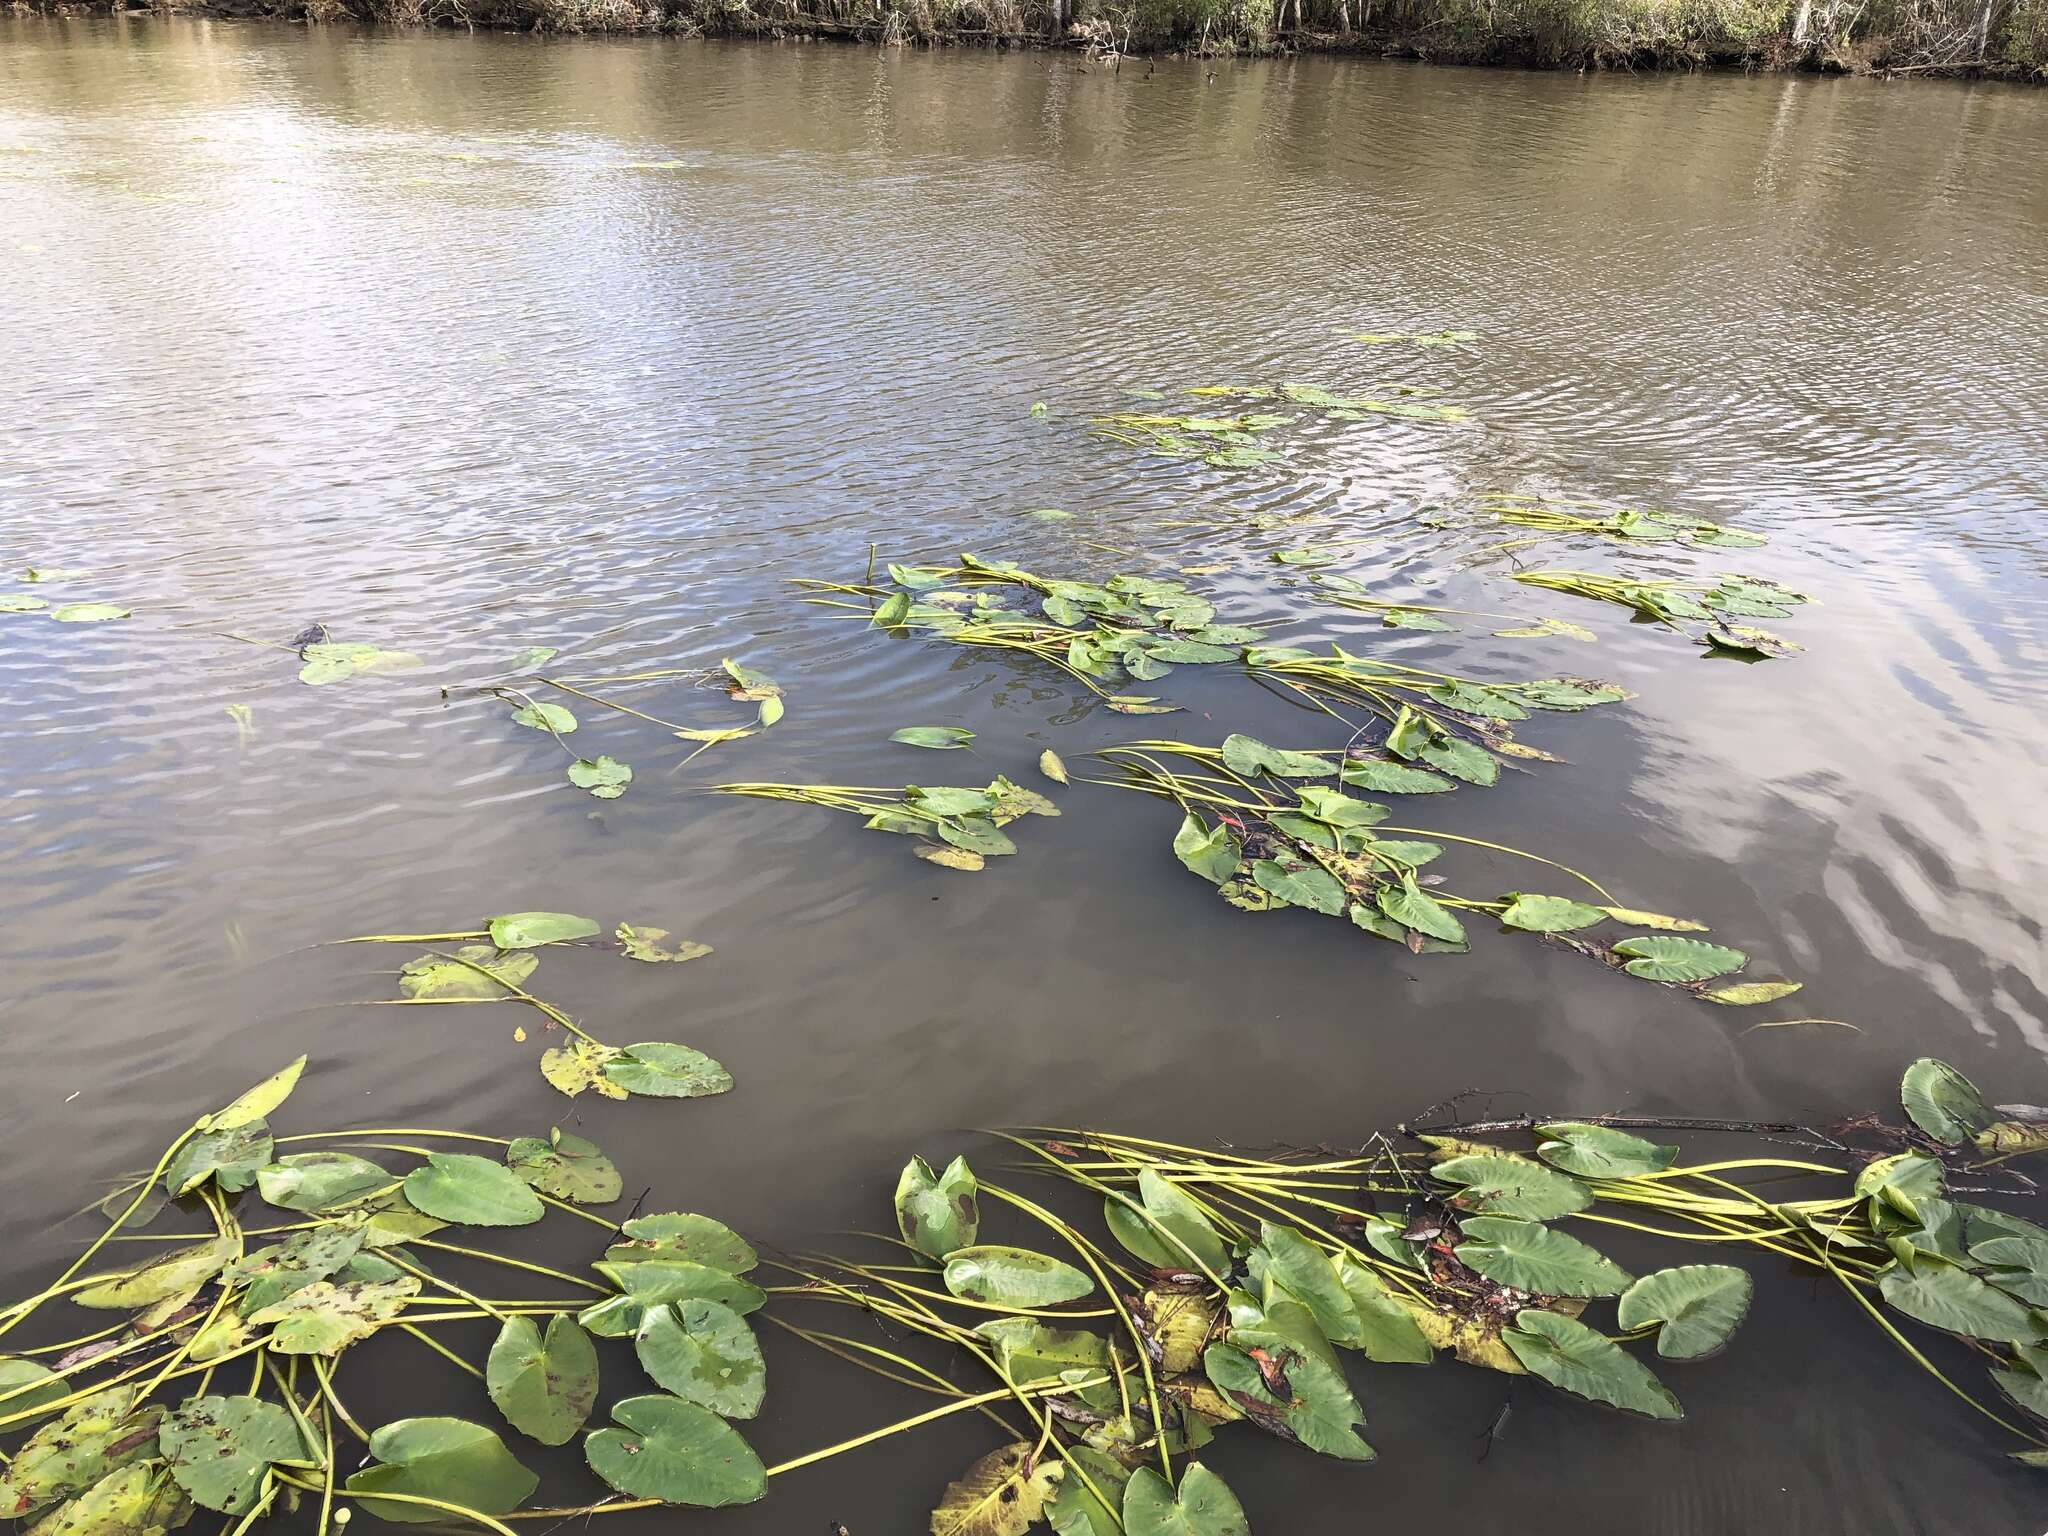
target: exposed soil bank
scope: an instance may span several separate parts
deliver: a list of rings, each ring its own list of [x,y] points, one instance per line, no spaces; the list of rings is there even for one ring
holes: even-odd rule
[[[832,37],[887,44],[1075,47],[1106,55],[1172,51],[1212,54],[1305,51],[1370,53],[1439,62],[1567,68],[1738,68],[2048,80],[2048,0],[190,0],[143,7],[120,0],[14,0],[15,8],[58,13],[142,10],[312,21],[497,27],[560,32],[656,32],[718,36]]]

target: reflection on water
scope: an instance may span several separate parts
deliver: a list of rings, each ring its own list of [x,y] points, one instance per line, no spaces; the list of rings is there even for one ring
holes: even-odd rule
[[[741,1086],[721,1101],[568,1108],[632,1172],[773,1242],[874,1222],[906,1152],[949,1153],[973,1124],[1106,1121],[1189,1140],[1347,1139],[1470,1087],[1501,1106],[1815,1116],[1887,1103],[1904,1059],[1938,1052],[2004,1099],[2048,1099],[2038,771],[2048,616],[2039,511],[2048,372],[2048,100],[2006,89],[1779,79],[1574,79],[1299,60],[1109,75],[1061,58],[329,32],[185,22],[0,22],[0,325],[13,406],[0,417],[0,524],[6,563],[78,566],[137,617],[101,627],[0,619],[1,1012],[13,1099],[0,1180],[18,1279],[51,1258],[80,1181],[151,1157],[171,1122],[306,1048],[305,1121],[532,1128],[562,1115],[510,1025],[326,1007],[373,991],[362,956],[300,945],[535,906],[656,923],[718,946],[691,967],[631,967],[560,999],[622,1039],[687,1039],[723,1059]],[[1170,812],[1079,786],[1000,870],[951,876],[826,813],[701,796],[714,776],[877,784],[935,771],[882,738],[913,722],[974,729],[978,778],[1142,734],[1035,665],[875,634],[795,603],[786,577],[860,578],[872,540],[894,559],[975,551],[1070,575],[1207,564],[1224,616],[1487,677],[1598,672],[1641,692],[1635,704],[1523,731],[1571,762],[1460,795],[1429,818],[1469,836],[1564,852],[1640,905],[1699,913],[1772,972],[1808,978],[1799,1009],[1862,1029],[1768,1031],[1523,942],[1421,960],[1307,917],[1232,914],[1170,861]],[[1765,1296],[1733,1352],[1674,1381],[1692,1417],[1671,1434],[1518,1389],[1510,1436],[1475,1466],[1501,1382],[1450,1367],[1365,1378],[1380,1466],[1361,1474],[1232,1437],[1218,1464],[1286,1530],[1455,1517],[1483,1528],[1697,1531],[2033,1531],[2041,1498],[1983,1433],[1802,1282],[1760,1274]],[[1646,557],[1656,573],[1749,569],[1812,593],[1798,658],[1757,668],[1703,661],[1669,633],[1502,581],[1499,561],[1418,521],[1495,487],[1658,503],[1768,531],[1767,550]],[[535,643],[587,676],[744,657],[788,686],[789,719],[671,774],[682,749],[657,728],[589,708],[578,744],[634,763],[633,790],[605,806],[565,786],[556,747],[463,690]],[[1280,470],[1210,471],[1104,449],[1082,423],[1125,389],[1268,379],[1428,383],[1476,413],[1467,427],[1380,421],[1315,436]],[[981,1441],[959,1425],[790,1484],[720,1529],[904,1531]],[[1370,616],[1305,603],[1270,551],[1352,539],[1342,569],[1399,599],[1556,613],[1597,628],[1600,643],[1378,632]],[[769,1343],[777,1384],[757,1438],[771,1461],[913,1409]],[[1237,679],[1175,674],[1176,735],[1309,742],[1310,720]],[[302,688],[281,642],[310,624],[426,657],[426,676]],[[395,1364],[386,1409],[474,1411],[459,1385]],[[676,687],[635,696],[665,720],[734,724],[723,696]],[[1479,330],[1464,349],[1362,349],[1346,331]],[[1522,887],[1522,872],[1477,858],[1464,885]],[[1566,545],[1544,562],[1598,566],[1611,552]]]

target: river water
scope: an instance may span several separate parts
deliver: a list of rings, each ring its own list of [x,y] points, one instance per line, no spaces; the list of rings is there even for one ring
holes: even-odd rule
[[[78,1244],[89,1185],[148,1162],[190,1117],[305,1050],[292,1126],[580,1127],[654,1195],[796,1248],[879,1223],[906,1155],[950,1156],[986,1124],[1100,1124],[1185,1142],[1345,1144],[1471,1089],[1466,1114],[1612,1110],[1821,1120],[1891,1105],[1906,1061],[1938,1053],[2004,1101],[2048,1102],[2042,778],[2048,674],[2048,96],[1988,86],[1716,77],[1580,78],[1318,60],[1086,68],[1074,58],[75,20],[0,20],[0,556],[91,573],[50,593],[131,607],[120,624],[0,616],[0,1197],[10,1295]],[[1770,1009],[1714,1009],[1523,939],[1482,933],[1469,957],[1412,956],[1333,921],[1232,912],[1172,860],[1170,807],[1078,783],[981,876],[952,874],[828,811],[703,796],[707,783],[971,781],[1144,734],[1326,746],[1313,719],[1219,668],[1154,685],[1190,712],[1127,720],[1040,664],[881,634],[794,599],[789,577],[860,581],[872,543],[886,560],[974,553],[1078,578],[1195,566],[1227,618],[1487,679],[1595,673],[1637,690],[1634,702],[1522,728],[1565,762],[1432,802],[1410,819],[1564,858],[1637,906],[1694,914],[1805,992]],[[1479,1460],[1504,1379],[1451,1364],[1359,1375],[1379,1464],[1357,1470],[1234,1431],[1212,1451],[1260,1528],[2038,1533],[2048,1489],[1821,1284],[1757,1264],[1759,1305],[1725,1357],[1666,1373],[1690,1417],[1671,1431],[1520,1385],[1506,1435]],[[562,1101],[504,1011],[339,1007],[389,993],[393,951],[308,948],[351,933],[459,930],[520,907],[658,924],[716,947],[686,967],[549,956],[542,990],[612,1040],[682,1039],[723,1060],[739,1087],[700,1103]],[[1743,666],[1607,607],[1515,586],[1499,532],[1459,522],[1479,490],[1502,488],[1670,507],[1766,532],[1756,551],[1537,547],[1526,562],[1678,574],[1736,567],[1808,591],[1794,658]],[[788,718],[692,762],[661,727],[580,703],[578,748],[631,762],[633,787],[609,805],[568,786],[557,746],[466,689],[535,644],[582,678],[744,659],[786,686]],[[1249,380],[1425,384],[1472,421],[1325,424],[1256,470],[1148,459],[1089,438],[1090,411],[1133,408],[1129,390]],[[725,1532],[907,1532],[989,1436],[962,1420],[776,1481],[767,1504],[686,1522]],[[930,1404],[776,1337],[758,1445],[776,1461]],[[1383,597],[1583,622],[1599,641],[1403,631],[1309,600],[1273,550],[1315,542]],[[423,672],[306,688],[283,644],[309,625],[424,657]],[[401,1348],[355,1406],[364,1417],[479,1409],[465,1379]],[[740,725],[748,707],[674,682],[601,689],[671,722]],[[965,725],[978,756],[921,754],[883,739],[903,724]],[[1529,889],[1528,866],[1467,849],[1461,889]],[[1361,346],[1349,332],[1478,331],[1463,347]]]

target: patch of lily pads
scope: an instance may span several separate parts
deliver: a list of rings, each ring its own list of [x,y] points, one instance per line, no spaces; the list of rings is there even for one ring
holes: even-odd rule
[[[1797,653],[1802,647],[1772,632],[1736,621],[1752,617],[1785,618],[1810,600],[1806,595],[1764,578],[1724,573],[1712,581],[1618,577],[1573,570],[1517,571],[1513,579],[1524,584],[1626,607],[1643,617],[1676,629],[1693,624],[1701,625],[1694,638],[1710,650],[1755,660]]]

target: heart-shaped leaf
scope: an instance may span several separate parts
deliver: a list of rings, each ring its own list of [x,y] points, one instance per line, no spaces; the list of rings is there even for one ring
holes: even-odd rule
[[[1647,1368],[1603,1335],[1572,1318],[1530,1307],[1518,1313],[1515,1326],[1502,1332],[1502,1340],[1527,1370],[1568,1392],[1654,1419],[1675,1420],[1684,1417],[1680,1405]]]
[[[620,1401],[611,1412],[617,1426],[588,1435],[584,1448],[589,1465],[610,1487],[631,1498],[651,1498],[678,1505],[719,1507],[756,1501],[765,1493],[765,1470],[753,1450],[725,1420],[697,1405],[662,1395],[647,1395]]]
[[[521,1505],[536,1489],[539,1479],[516,1459],[493,1431],[471,1422],[450,1417],[420,1417],[395,1421],[379,1428],[370,1436],[369,1451],[378,1464],[357,1472],[346,1481],[347,1492],[361,1500],[364,1509],[378,1518],[403,1523],[446,1522],[450,1511],[435,1505],[453,1505],[491,1515],[506,1514]],[[435,1503],[412,1503],[372,1497],[379,1494],[394,1494]]]
[[[726,1418],[752,1418],[758,1413],[766,1391],[766,1368],[757,1338],[739,1314],[719,1302],[704,1300],[688,1300],[647,1310],[637,1333],[635,1346],[639,1362],[655,1384],[687,1402],[699,1404]]]
[[[1901,1103],[1916,1127],[1939,1142],[1953,1146],[1991,1125],[1996,1118],[1968,1078],[1949,1065],[1934,1058],[1920,1058],[1909,1065],[1901,1079]]]
[[[1505,898],[1510,903],[1499,919],[1504,926],[1539,933],[1570,932],[1607,920],[1607,914],[1602,908],[1568,898],[1522,893],[1514,893]]]
[[[974,739],[975,733],[958,727],[942,726],[918,726],[898,729],[890,734],[889,741],[921,748],[941,750],[965,748]]]
[[[188,1194],[211,1178],[224,1193],[240,1192],[255,1183],[258,1171],[271,1162],[274,1154],[273,1140],[266,1123],[259,1118],[246,1124],[195,1134],[179,1148],[166,1171],[163,1188],[174,1199]]]
[[[1669,1359],[1697,1359],[1718,1351],[1746,1316],[1754,1287],[1750,1275],[1742,1269],[1726,1265],[1688,1265],[1657,1271],[1639,1278],[1620,1296],[1617,1320],[1623,1330],[1634,1330],[1653,1323],[1660,1324],[1657,1339],[1658,1354]]]
[[[234,1516],[254,1507],[264,1478],[273,1463],[308,1459],[310,1453],[293,1419],[282,1407],[253,1397],[200,1396],[187,1399],[164,1415],[157,1441],[173,1478],[195,1502],[208,1509]]]
[[[931,1536],[1022,1536],[1038,1522],[1063,1479],[1066,1465],[1050,1453],[1035,1459],[1032,1445],[1020,1441],[979,1458],[956,1480],[949,1485],[930,1518]]]
[[[1090,1295],[1095,1285],[1085,1273],[1050,1256],[1013,1247],[990,1245],[965,1247],[948,1255],[943,1278],[948,1291],[963,1299],[1016,1308],[1043,1308]]]
[[[1614,953],[1627,958],[1623,968],[1631,975],[1656,981],[1686,984],[1707,981],[1739,970],[1749,961],[1746,953],[1724,946],[1669,935],[1653,934],[1622,939],[1613,946]]]
[[[921,1157],[912,1157],[901,1173],[893,1199],[900,1233],[907,1242],[932,1259],[943,1261],[950,1253],[972,1246],[978,1232],[978,1181],[963,1157],[957,1157],[937,1176]]]
[[[1121,1519],[1127,1536],[1250,1536],[1250,1524],[1237,1498],[1220,1477],[1198,1463],[1187,1466],[1178,1489],[1171,1487],[1159,1472],[1147,1465],[1131,1473],[1125,1492]]]
[[[1460,1262],[1497,1283],[1544,1295],[1587,1297],[1619,1295],[1634,1278],[1590,1246],[1535,1222],[1499,1217],[1471,1217],[1462,1222],[1464,1240],[1454,1249]]]
[[[419,1293],[420,1281],[409,1274],[394,1280],[343,1282],[316,1281],[294,1291],[280,1301],[249,1314],[247,1321],[253,1327],[273,1327],[268,1347],[280,1354],[333,1356],[349,1345],[373,1336],[379,1325],[400,1316],[407,1301]]]
[[[407,962],[400,971],[399,988],[404,996],[423,1001],[464,1000],[486,1000],[505,997],[522,988],[537,966],[539,957],[526,950],[503,952],[490,945],[464,945],[451,957],[436,953],[427,953]]]
[[[1679,1150],[1674,1146],[1655,1144],[1614,1128],[1576,1122],[1555,1122],[1538,1127],[1538,1134],[1545,1138],[1537,1153],[1543,1160],[1570,1173],[1589,1178],[1624,1178],[1660,1172],[1671,1166]]]
[[[1210,1381],[1223,1396],[1262,1429],[1324,1454],[1353,1461],[1374,1460],[1374,1450],[1356,1433],[1365,1418],[1339,1369],[1284,1335],[1267,1331],[1232,1329],[1228,1343],[1212,1344],[1204,1354],[1204,1369]]]
[[[403,1190],[410,1204],[425,1214],[455,1224],[492,1227],[523,1226],[542,1220],[546,1210],[542,1202],[520,1177],[502,1164],[474,1154],[436,1152],[406,1177]]]
[[[95,1281],[72,1294],[73,1303],[87,1308],[129,1310],[148,1306],[175,1296],[188,1294],[220,1272],[238,1253],[239,1241],[230,1234],[159,1256],[133,1269],[91,1277]]]
[[[490,939],[497,948],[507,950],[532,948],[554,943],[574,941],[597,935],[601,931],[598,923],[583,917],[555,912],[520,912],[493,917],[486,923]]]
[[[671,1259],[697,1263],[737,1276],[751,1271],[759,1261],[754,1249],[728,1226],[710,1217],[692,1213],[656,1213],[626,1220],[620,1236],[607,1251],[606,1260],[617,1263],[648,1259]]]
[[[1592,1195],[1577,1180],[1532,1160],[1504,1154],[1474,1154],[1439,1163],[1431,1172],[1439,1180],[1465,1186],[1450,1202],[1460,1210],[1543,1222],[1581,1210],[1592,1203]]]
[[[390,1171],[355,1155],[335,1150],[285,1155],[257,1172],[257,1184],[262,1200],[283,1209],[317,1214],[354,1204],[399,1182]]]
[[[719,1063],[696,1049],[666,1042],[642,1042],[624,1047],[602,1064],[601,1073],[608,1082],[635,1095],[671,1098],[690,1098],[720,1094],[733,1088],[733,1079]]]
[[[579,1204],[605,1204],[620,1198],[623,1182],[615,1165],[596,1145],[585,1139],[553,1128],[548,1139],[517,1137],[507,1147],[507,1165],[518,1177],[538,1192]]]
[[[585,1423],[594,1404],[599,1382],[599,1361],[588,1334],[565,1314],[550,1318],[544,1338],[531,1318],[516,1316],[506,1320],[487,1357],[486,1385],[492,1401],[516,1429],[550,1447],[566,1444]]]

